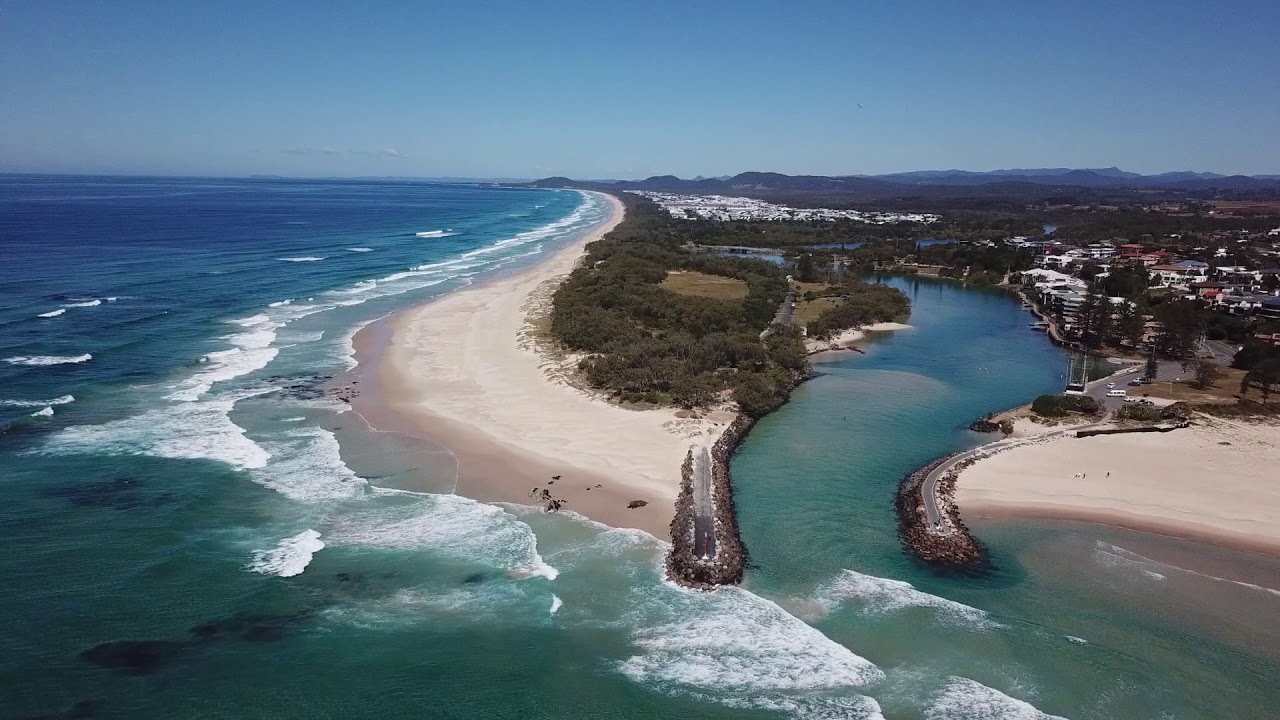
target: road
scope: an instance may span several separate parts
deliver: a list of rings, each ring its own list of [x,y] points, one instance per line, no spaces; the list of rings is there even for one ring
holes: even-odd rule
[[[794,320],[794,308],[796,301],[796,293],[793,291],[787,293],[785,298],[778,310],[773,321],[774,325],[791,325]]]
[[[709,450],[705,446],[694,456],[693,469],[693,496],[694,542],[695,555],[708,558],[714,557],[716,550],[716,541],[714,529],[714,509],[711,490],[711,458]]]
[[[1204,340],[1201,347],[1205,355],[1209,357],[1214,361],[1224,366],[1229,366],[1237,352],[1239,346],[1216,340]]]

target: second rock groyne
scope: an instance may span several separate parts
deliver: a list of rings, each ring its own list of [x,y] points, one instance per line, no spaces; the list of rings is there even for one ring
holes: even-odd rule
[[[965,566],[980,563],[985,553],[980,543],[975,539],[961,520],[958,507],[954,501],[955,484],[959,473],[977,458],[968,458],[947,470],[937,485],[939,510],[944,517],[943,522],[947,527],[943,530],[934,529],[928,520],[925,507],[924,482],[928,475],[953,460],[958,454],[952,454],[934,461],[908,474],[898,488],[895,505],[897,510],[899,537],[908,551],[927,564],[945,566]]]

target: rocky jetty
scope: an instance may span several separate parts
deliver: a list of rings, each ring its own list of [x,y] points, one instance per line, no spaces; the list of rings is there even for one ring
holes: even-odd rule
[[[974,462],[975,458],[966,459],[949,470],[938,483],[939,504],[947,522],[951,526],[945,531],[938,531],[931,527],[926,516],[923,494],[924,481],[928,474],[954,457],[950,454],[908,474],[899,487],[896,500],[899,536],[908,551],[925,563],[943,566],[964,566],[979,563],[983,557],[983,548],[961,520],[959,510],[954,500],[956,480],[960,472]]]
[[[694,552],[693,452],[689,452],[682,466],[681,490],[676,502],[675,514],[670,527],[672,546],[666,560],[667,575],[673,581],[683,586],[701,590],[713,590],[716,586],[740,583],[747,559],[737,523],[730,472],[730,462],[733,454],[755,422],[746,415],[739,415],[711,448],[711,474],[716,550],[715,557],[704,560]]]
[[[1014,429],[1014,422],[1010,419],[1006,419],[996,422],[990,417],[974,420],[968,427],[973,431],[986,433],[997,432],[1001,432],[1006,436],[1011,435]]]

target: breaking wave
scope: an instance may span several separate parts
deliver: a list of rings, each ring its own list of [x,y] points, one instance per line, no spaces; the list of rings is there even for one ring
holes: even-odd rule
[[[179,459],[211,460],[224,463],[236,469],[260,468],[266,465],[271,454],[245,435],[245,430],[231,422],[229,415],[238,397],[193,403],[181,403],[145,412],[139,415],[98,425],[83,425],[64,428],[50,436],[41,452],[52,454],[84,454],[139,455]]]
[[[25,408],[26,407],[46,407],[71,403],[76,399],[71,395],[64,395],[59,397],[47,400],[12,400],[0,399],[0,406]]]
[[[281,261],[290,262],[318,262],[326,259],[325,257],[317,256],[304,256],[302,257],[295,257],[277,258]]]
[[[48,366],[66,364],[77,364],[87,362],[93,359],[92,354],[87,353],[77,356],[18,356],[5,358],[4,362],[14,365],[27,366]]]
[[[57,317],[62,315],[66,312],[65,308],[60,308],[58,309],[37,315],[37,317],[42,318],[52,318]]]
[[[413,234],[419,238],[436,238],[452,236],[458,234],[451,229],[446,229],[444,230],[436,230],[417,232]]]
[[[63,306],[65,308],[72,308],[93,307],[100,306],[103,302],[99,299],[92,299],[90,300],[70,303]]]
[[[951,677],[925,713],[926,720],[1065,720],[1065,718],[1044,713],[1025,701],[1019,700],[970,679],[961,677]]]
[[[319,532],[309,529],[294,536],[282,540],[272,549],[255,551],[248,568],[258,573],[283,577],[291,577],[301,574],[313,558],[314,554],[325,547]]]
[[[31,414],[32,417],[50,417],[54,415],[54,411],[51,406],[47,406],[42,409]]]
[[[858,601],[866,613],[887,614],[911,608],[928,608],[936,611],[939,619],[949,623],[980,630],[1002,627],[990,619],[987,612],[964,604],[918,590],[908,582],[864,574],[845,569],[833,580],[819,587],[811,600],[826,614],[848,601]]]
[[[360,253],[371,252],[375,250],[372,248],[364,247],[354,247],[350,248],[346,248],[347,251]]]
[[[639,607],[625,619],[633,629],[632,641],[641,651],[619,664],[619,670],[631,680],[674,694],[685,694],[733,707],[785,710],[801,717],[880,717],[877,703],[857,691],[885,677],[878,667],[791,615],[772,602],[739,588],[723,588],[713,593],[693,593],[665,583],[639,599]]]

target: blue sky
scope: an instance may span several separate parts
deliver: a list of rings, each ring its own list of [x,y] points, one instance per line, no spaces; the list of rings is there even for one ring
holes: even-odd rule
[[[878,173],[918,169],[1117,165],[1140,173],[1187,169],[1237,173],[1280,173],[1280,2],[903,2],[395,2],[7,2],[0,15],[0,171],[323,176],[359,175],[644,177],[652,174],[715,175],[751,170],[825,174]]]

